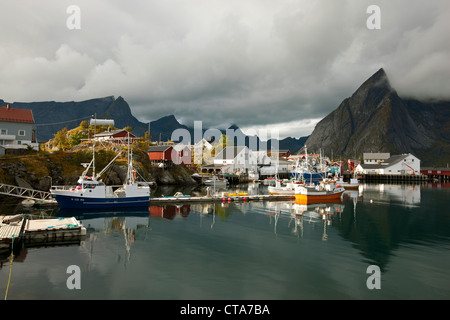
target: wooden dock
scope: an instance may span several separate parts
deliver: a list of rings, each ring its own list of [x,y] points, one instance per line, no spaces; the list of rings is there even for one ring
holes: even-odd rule
[[[361,181],[366,182],[388,182],[403,183],[407,183],[426,182],[429,178],[425,175],[421,175],[399,174],[361,174],[360,177]]]
[[[78,240],[86,235],[86,229],[78,220],[73,217],[67,218],[41,219],[29,219],[24,215],[17,215],[13,216],[0,216],[0,249],[4,249],[19,248],[24,244],[29,246],[45,244],[58,244],[69,243],[74,240]]]
[[[175,203],[188,203],[197,202],[195,203],[204,202],[238,202],[261,201],[279,201],[292,200],[296,198],[294,196],[284,195],[238,195],[230,194],[225,192],[220,194],[208,196],[198,196],[190,197],[192,196],[168,197],[156,197],[150,199],[150,204],[155,204],[162,203],[166,204]]]
[[[46,244],[50,243],[55,244],[61,244],[70,242],[74,240],[77,241],[82,237],[86,235],[86,229],[78,220],[73,217],[67,218],[26,220],[23,235],[23,241],[26,246]]]
[[[24,221],[19,219],[15,218],[17,216],[0,216],[0,249],[7,249],[11,248],[13,241],[20,241],[21,237],[24,227]]]

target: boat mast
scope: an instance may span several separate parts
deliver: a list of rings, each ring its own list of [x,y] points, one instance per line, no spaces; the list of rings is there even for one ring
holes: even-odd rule
[[[95,139],[93,139],[93,158],[92,162],[93,166],[92,178],[94,179],[95,175]],[[94,136],[95,138],[96,131],[97,127],[96,129],[96,114],[95,112],[94,127]]]

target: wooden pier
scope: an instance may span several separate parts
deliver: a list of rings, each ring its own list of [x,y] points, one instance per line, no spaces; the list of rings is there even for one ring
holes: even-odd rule
[[[210,202],[239,202],[262,201],[280,201],[291,200],[295,199],[295,195],[269,195],[271,194],[263,195],[257,195],[235,194],[224,192],[219,194],[208,196],[196,196],[192,197],[190,196],[156,197],[150,199],[150,204],[157,204],[161,203],[166,204],[175,203]]]
[[[23,232],[24,228],[24,221],[15,218],[15,216],[0,216],[0,249],[10,249],[15,242],[17,241],[17,243],[21,241],[21,236]]]
[[[367,182],[385,182],[406,183],[419,183],[428,181],[430,179],[425,175],[421,175],[399,174],[362,174],[357,176],[361,177],[360,178],[360,181]]]
[[[0,216],[0,249],[4,250],[8,250],[12,248],[20,250],[23,244],[31,246],[46,244],[64,244],[81,238],[86,235],[86,229],[78,220],[73,217],[67,218],[41,219],[29,219],[24,215],[18,215],[12,216]]]

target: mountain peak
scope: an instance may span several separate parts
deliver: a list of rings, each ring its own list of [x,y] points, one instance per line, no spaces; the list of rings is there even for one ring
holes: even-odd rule
[[[389,93],[396,92],[390,85],[388,77],[383,68],[381,68],[364,82],[354,93],[351,97],[351,104],[356,105],[360,105],[361,102],[369,100],[375,101],[385,96]]]
[[[169,123],[173,124],[171,123],[179,124],[179,123],[175,116],[173,115],[167,115],[169,116],[165,116],[155,121],[160,122]]]
[[[381,68],[362,84],[360,88],[366,87],[368,86],[372,87],[385,88],[391,90],[393,89],[390,85],[388,77],[386,73],[383,68]]]

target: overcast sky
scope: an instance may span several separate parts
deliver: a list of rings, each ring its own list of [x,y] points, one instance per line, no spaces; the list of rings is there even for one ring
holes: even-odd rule
[[[77,101],[106,96],[122,96],[130,105],[135,116],[144,123],[173,113],[181,123],[191,126],[194,120],[202,120],[204,127],[220,127],[234,123],[243,128],[277,128],[282,136],[302,137],[311,133],[315,124],[333,110],[382,66],[400,95],[421,98],[450,99],[450,0],[434,1],[292,0],[97,0],[93,1],[75,0],[18,0],[1,2],[0,37],[0,99],[10,102],[49,101]],[[366,22],[372,14],[365,11],[372,3],[380,6],[381,29],[368,30]],[[67,20],[73,21],[73,12],[66,13],[71,4],[80,8],[80,29],[68,29]]]

